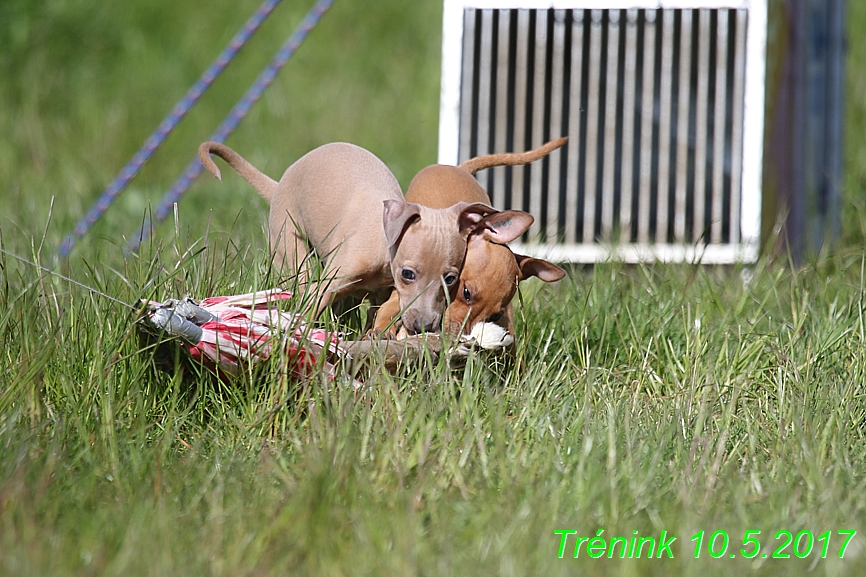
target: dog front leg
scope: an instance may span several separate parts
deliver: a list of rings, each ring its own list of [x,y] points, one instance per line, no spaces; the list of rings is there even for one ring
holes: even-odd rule
[[[400,323],[399,318],[401,311],[399,296],[397,291],[393,290],[389,299],[380,306],[376,314],[372,329],[367,334],[367,338],[395,338],[400,327]]]

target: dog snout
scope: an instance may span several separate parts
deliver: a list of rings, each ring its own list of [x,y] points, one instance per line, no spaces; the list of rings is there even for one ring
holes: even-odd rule
[[[427,332],[437,332],[439,323],[438,319],[434,320],[433,319],[429,320],[422,325],[420,319],[416,319],[414,326],[416,333]]]
[[[404,319],[404,324],[413,334],[430,333],[436,333],[440,331],[441,319],[441,315],[427,315],[415,314],[409,323]]]

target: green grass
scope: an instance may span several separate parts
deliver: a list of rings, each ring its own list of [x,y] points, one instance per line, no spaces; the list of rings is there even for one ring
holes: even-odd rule
[[[202,373],[159,373],[135,329],[133,309],[5,255],[0,260],[0,575],[738,575],[866,575],[866,254],[863,250],[866,139],[863,129],[866,42],[850,36],[845,240],[838,248],[797,268],[766,256],[756,267],[622,266],[575,268],[556,287],[526,282],[518,298],[518,350],[512,364],[477,357],[461,372],[440,364],[373,376],[363,392],[319,375],[304,384],[285,381],[276,358],[265,370],[224,384]],[[0,227],[4,249],[50,264],[50,251],[259,2],[104,3],[81,0],[7,1],[0,5]],[[415,170],[435,160],[440,2],[337,3],[229,143],[274,177],[303,152],[328,140],[348,140],[368,147],[388,162],[405,186]],[[237,293],[275,285],[281,278],[269,266],[263,229],[265,206],[239,178],[200,181],[140,256],[123,257],[121,236],[130,233],[312,2],[285,4],[132,185],[60,272],[119,301]],[[604,536],[674,535],[673,558],[641,560],[557,558],[561,529],[592,537],[601,528]],[[833,532],[827,557],[776,559],[742,559],[745,532],[759,530],[763,554],[782,546],[778,531]],[[725,556],[711,559],[707,541],[720,529],[731,539]],[[866,3],[851,2],[851,30],[866,24]],[[690,537],[701,530],[707,535],[698,560]],[[842,530],[858,530],[841,561]]]
[[[462,375],[442,366],[370,379],[370,390],[359,395],[339,380],[315,379],[305,387],[285,384],[275,370],[225,386],[207,377],[180,378],[156,373],[134,335],[128,310],[58,281],[24,270],[3,295],[6,386],[0,399],[2,459],[0,557],[6,574],[473,574],[605,574],[613,569],[638,574],[729,573],[753,568],[752,561],[691,559],[691,534],[726,530],[738,551],[746,530],[761,530],[765,547],[778,547],[774,532],[861,529],[864,512],[866,327],[862,321],[865,258],[852,256],[796,271],[758,267],[748,286],[733,271],[691,267],[637,268],[603,265],[588,275],[576,270],[551,299],[524,292],[518,354],[512,367],[471,363]],[[678,537],[672,559],[639,562],[557,559],[557,529],[592,534],[600,527],[609,535],[657,534],[664,530]],[[236,281],[252,287],[267,281],[267,267],[260,256],[253,265],[184,263],[182,278],[158,277],[155,292],[229,290]],[[122,279],[100,268],[80,276],[126,302],[148,292],[149,266],[137,271],[133,263]],[[859,533],[844,558],[816,561],[827,574],[856,574],[865,553]],[[806,570],[808,562],[769,559],[760,574],[784,575]]]

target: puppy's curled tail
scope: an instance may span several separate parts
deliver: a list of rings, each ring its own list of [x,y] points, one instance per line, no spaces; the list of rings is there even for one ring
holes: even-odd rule
[[[473,158],[466,161],[458,166],[473,175],[478,171],[489,168],[499,166],[507,166],[527,164],[542,158],[563,145],[567,142],[568,137],[563,137],[551,141],[534,150],[521,153],[503,153],[486,155]]]
[[[199,148],[199,157],[204,167],[221,181],[221,174],[219,169],[210,157],[211,153],[221,158],[240,174],[243,178],[249,182],[253,187],[266,201],[270,202],[278,183],[261,172],[235,151],[221,143],[209,141],[201,144]]]

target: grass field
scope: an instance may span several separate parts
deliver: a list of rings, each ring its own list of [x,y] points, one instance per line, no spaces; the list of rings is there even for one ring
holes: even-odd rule
[[[129,304],[143,298],[240,293],[272,286],[280,279],[268,266],[263,202],[237,177],[221,183],[202,178],[139,256],[123,256],[124,236],[132,232],[312,3],[286,2],[268,23],[59,271],[101,295],[0,253],[0,575],[504,575],[866,575],[866,174],[866,41],[850,34],[844,242],[799,267],[768,255],[753,267],[629,266],[610,264],[575,269],[555,287],[525,282],[517,305],[519,342],[513,363],[477,357],[458,373],[442,365],[373,376],[362,393],[321,376],[302,386],[282,379],[277,358],[261,373],[243,375],[227,386],[205,375],[159,373],[138,338]],[[4,250],[48,264],[54,247],[258,4],[257,0],[99,3],[92,0],[5,0],[0,5],[0,228]],[[441,2],[382,0],[376,3],[338,2],[228,143],[274,177],[292,160],[323,141],[346,140],[365,146],[387,161],[404,186],[418,168],[435,161]],[[573,558],[577,537],[595,537],[676,537],[658,559],[627,559],[589,558],[591,541]],[[866,27],[866,3],[849,2],[851,31]]]

